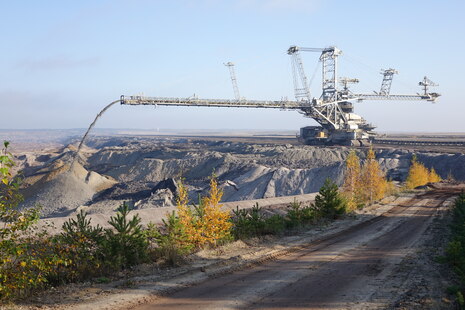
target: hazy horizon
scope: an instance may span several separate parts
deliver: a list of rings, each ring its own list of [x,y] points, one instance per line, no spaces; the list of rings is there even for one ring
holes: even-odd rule
[[[90,133],[126,131],[133,131],[161,133],[192,132],[200,133],[203,132],[220,132],[229,133],[240,132],[244,133],[251,132],[264,132],[289,133],[298,132],[300,128],[295,130],[293,129],[284,129],[260,128],[256,129],[252,128],[226,128],[204,129],[200,128],[194,129],[187,129],[151,128],[93,128]],[[54,131],[58,132],[63,131],[67,132],[74,131],[78,131],[83,133],[89,128],[50,128],[12,129],[10,128],[0,129],[0,132],[11,132],[15,131],[19,132],[42,131]],[[451,131],[447,132],[421,131],[377,131],[378,134],[441,134],[448,135],[465,134],[465,131]]]

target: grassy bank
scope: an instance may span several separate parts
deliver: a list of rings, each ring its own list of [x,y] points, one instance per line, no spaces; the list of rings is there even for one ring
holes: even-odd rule
[[[451,227],[452,237],[446,248],[446,254],[443,259],[449,264],[458,277],[459,281],[458,285],[452,286],[448,288],[449,293],[454,294],[458,305],[460,309],[465,309],[465,302],[464,298],[465,294],[465,193],[462,192],[456,200],[455,199],[453,210],[453,217]]]

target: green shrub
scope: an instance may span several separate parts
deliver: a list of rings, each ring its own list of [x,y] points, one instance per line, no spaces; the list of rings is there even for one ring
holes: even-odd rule
[[[97,278],[95,281],[96,283],[105,284],[109,283],[112,281],[107,277],[102,276],[102,277]]]
[[[257,203],[250,209],[240,209],[236,206],[236,210],[233,210],[233,216],[231,220],[233,224],[232,229],[233,236],[237,239],[244,239],[264,234],[265,224],[265,220],[261,213],[261,209]]]
[[[449,242],[446,248],[446,254],[447,262],[453,266],[454,268],[458,268],[457,272],[463,273],[464,270],[465,272],[465,255],[464,257],[465,250],[463,247],[461,242],[456,240],[452,240],[454,241]]]
[[[23,200],[19,192],[20,178],[12,176],[11,170],[14,166],[13,156],[8,151],[9,142],[4,142],[4,147],[0,154],[0,271],[0,300],[8,300],[20,298],[28,295],[35,289],[45,286],[47,282],[47,276],[68,262],[60,256],[60,252],[55,250],[55,244],[46,236],[45,232],[34,231],[31,227],[39,219],[39,208],[34,208],[24,211],[18,210],[18,204]]]
[[[456,294],[457,302],[461,310],[462,309],[463,309],[465,305],[465,300],[463,295],[462,292],[458,291]]]
[[[281,234],[286,228],[286,223],[284,217],[276,214],[270,217],[269,217],[264,220],[264,225],[261,234],[266,235],[270,234],[272,235]]]
[[[81,211],[76,217],[76,219],[70,219],[62,225],[62,233],[56,237],[56,241],[64,248],[70,262],[67,272],[64,276],[69,280],[80,280],[100,275],[103,261],[103,245],[105,238],[103,229],[98,225],[94,227],[91,224],[91,220],[87,218],[87,213]]]
[[[286,216],[286,223],[287,227],[292,229],[295,228],[299,228],[303,226],[307,225],[311,223],[318,217],[318,213],[313,206],[302,206],[302,202],[298,202],[295,198],[294,201],[288,206],[288,210]]]
[[[148,260],[148,242],[145,234],[142,230],[141,220],[138,215],[134,215],[131,220],[128,220],[129,206],[124,203],[118,208],[116,216],[112,216],[108,223],[114,228],[105,230],[105,239],[103,243],[104,250],[105,262],[110,264],[110,268],[121,269],[125,268],[145,262]]]
[[[331,179],[327,178],[323,186],[320,188],[319,193],[315,198],[315,201],[312,205],[313,207],[320,216],[330,219],[335,219],[346,212],[347,203],[343,196],[340,194],[337,186]]]
[[[319,209],[313,205],[305,206],[300,202],[294,200],[288,207],[286,215],[284,216],[276,214],[268,217],[264,216],[262,210],[257,203],[250,209],[240,209],[237,207],[233,212],[234,215],[231,220],[233,224],[232,230],[233,234],[236,239],[246,239],[252,237],[273,234],[279,234],[283,232],[287,229],[297,229],[313,223],[314,221],[327,212],[327,206]]]
[[[449,294],[454,295],[461,289],[456,285],[452,285],[448,287],[447,286],[446,292]]]
[[[465,240],[465,193],[462,191],[458,198],[454,201],[453,215],[451,227],[452,235],[452,240],[447,244],[445,257],[441,257],[441,261],[448,263],[459,277],[461,281],[460,283],[460,287],[456,289],[455,295],[458,306],[461,310],[465,305],[464,299],[465,285],[465,246],[464,248]]]
[[[261,207],[260,208],[257,202],[251,209],[240,209],[237,207],[233,212],[234,215],[231,220],[233,224],[232,229],[233,236],[237,239],[246,239],[252,237],[273,234],[281,234],[286,228],[286,223],[284,217],[280,215],[275,215],[268,217],[264,217]]]
[[[451,228],[456,238],[458,238],[465,239],[465,193],[462,192],[459,196],[455,199],[454,204],[453,214]]]
[[[192,251],[193,246],[190,242],[184,226],[181,223],[179,218],[174,211],[172,213],[168,214],[167,219],[163,219],[163,224],[161,228],[157,228],[153,223],[149,223],[146,231],[145,232],[148,239],[152,247],[151,251],[154,255],[156,259],[163,259],[168,265],[179,265],[184,261],[184,257]]]

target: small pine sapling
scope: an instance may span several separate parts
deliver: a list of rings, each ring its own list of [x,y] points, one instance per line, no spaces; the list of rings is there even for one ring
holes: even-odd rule
[[[108,261],[112,262],[113,267],[120,268],[124,268],[145,262],[148,258],[148,241],[142,229],[141,220],[139,216],[135,215],[128,221],[128,217],[130,210],[127,204],[123,203],[118,209],[116,216],[112,216],[108,223],[114,228],[105,230],[106,236],[106,240],[105,249]]]
[[[321,216],[327,218],[331,219],[335,219],[346,212],[347,204],[345,200],[339,192],[338,187],[331,179],[327,178],[325,181],[324,185],[320,188],[319,193],[315,198],[315,201],[312,205]]]

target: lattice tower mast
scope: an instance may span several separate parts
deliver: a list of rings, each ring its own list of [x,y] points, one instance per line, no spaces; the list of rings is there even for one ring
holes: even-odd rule
[[[394,69],[390,68],[391,69],[382,70],[381,73],[383,76],[383,78],[379,94],[381,95],[385,95],[385,96],[389,95],[394,74],[398,74],[398,71]]]
[[[330,48],[323,49],[321,54],[320,59],[323,68],[322,73],[322,88],[323,92],[321,98],[325,102],[333,101],[337,100],[337,94],[338,90],[337,87],[338,83],[337,72],[337,57],[343,53],[335,47],[328,47]]]
[[[299,53],[298,54],[299,48],[296,46],[291,46],[287,52],[291,57],[291,63],[292,71],[294,86],[294,90],[295,96],[297,100],[302,100],[311,101],[311,95],[307,78],[304,71],[304,67],[302,59]]]
[[[429,94],[428,92],[430,85],[431,87],[440,86],[429,79],[425,76],[422,81],[418,82],[419,86],[422,86],[424,91],[424,95],[428,95]]]
[[[230,74],[231,79],[234,93],[235,99],[239,101],[241,99],[238,86],[235,72],[234,67],[234,63],[230,62],[223,64],[229,68]]]

